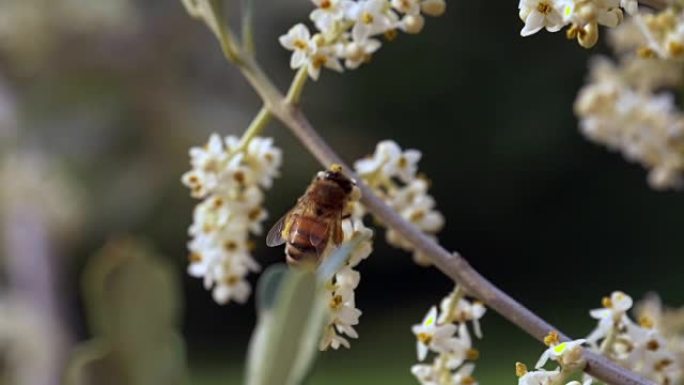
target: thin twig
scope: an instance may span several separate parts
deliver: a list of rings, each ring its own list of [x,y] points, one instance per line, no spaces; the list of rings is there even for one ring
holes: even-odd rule
[[[406,221],[376,195],[349,167],[345,166],[350,175],[355,178],[362,193],[362,202],[366,208],[386,226],[396,231],[419,251],[428,256],[437,268],[446,275],[463,286],[467,293],[483,301],[492,309],[541,342],[551,330],[558,330],[494,285],[470,266],[467,261],[458,254],[449,252],[410,223]],[[326,167],[333,163],[346,164],[322,138],[297,106],[287,103],[286,97],[269,81],[267,77],[253,61],[247,60],[239,66],[244,75],[264,101],[264,105],[271,110],[272,114],[285,124],[322,165]],[[586,372],[607,383],[615,385],[654,385],[653,383],[595,353],[585,350],[584,356],[587,363]],[[567,336],[561,334],[562,340],[569,340]]]

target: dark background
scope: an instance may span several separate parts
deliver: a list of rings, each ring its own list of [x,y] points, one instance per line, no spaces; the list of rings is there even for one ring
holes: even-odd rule
[[[540,33],[527,39],[520,38],[516,2],[450,1],[445,17],[428,19],[423,33],[385,44],[371,64],[342,75],[324,71],[319,82],[307,84],[302,107],[322,135],[350,162],[372,152],[377,141],[391,138],[404,147],[422,150],[420,169],[433,180],[431,191],[448,221],[438,239],[448,249],[458,250],[486,277],[559,328],[580,338],[593,328],[587,310],[599,306],[601,297],[618,288],[637,298],[656,290],[669,305],[684,303],[682,288],[684,203],[678,192],[655,192],[647,186],[645,170],[582,138],[571,108],[591,55],[610,53],[603,43],[588,52],[559,34]],[[85,194],[85,218],[77,235],[60,244],[63,293],[71,313],[71,326],[80,339],[88,338],[77,281],[88,258],[112,235],[130,234],[148,239],[173,263],[182,282],[184,298],[183,333],[187,343],[193,384],[238,383],[245,349],[254,321],[254,304],[217,306],[199,280],[185,276],[187,231],[195,202],[178,179],[189,168],[187,149],[205,142],[210,132],[239,135],[259,108],[259,101],[234,67],[224,62],[213,37],[204,26],[191,20],[177,1],[146,1],[134,5],[137,22],[112,30],[74,31],[51,25],[56,38],[31,63],[11,49],[0,50],[0,77],[17,106],[19,129],[17,148],[31,147],[63,161]],[[311,384],[416,383],[408,371],[415,355],[410,325],[419,321],[428,308],[451,290],[452,284],[436,270],[416,267],[408,254],[388,247],[378,235],[373,256],[361,265],[362,281],[357,293],[357,304],[364,312],[351,351],[325,352],[315,370]],[[491,312],[483,320],[485,339],[477,343],[483,356],[475,375],[484,383],[514,383],[514,361],[533,363],[542,347]],[[307,1],[257,1],[256,37],[259,61],[284,89],[294,73],[288,69],[288,53],[277,44],[277,37],[298,21],[306,19],[311,7]],[[270,216],[266,226],[288,209],[320,167],[280,124],[274,123],[266,131],[284,151],[282,175],[266,198]],[[282,259],[282,250],[265,248],[261,239],[255,255],[264,266]]]

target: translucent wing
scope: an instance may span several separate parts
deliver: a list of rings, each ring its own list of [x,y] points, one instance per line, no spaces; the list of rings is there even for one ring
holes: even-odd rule
[[[328,245],[329,234],[333,226],[329,221],[327,222],[321,222],[325,224],[319,227],[319,231],[313,231],[309,233],[309,240],[312,246],[316,247],[316,255],[321,256],[324,252]]]
[[[333,233],[331,238],[336,246],[338,246],[342,243],[344,236],[344,235],[342,227],[342,220],[343,219],[339,218],[335,222],[333,228]]]
[[[266,238],[266,242],[267,246],[272,247],[278,246],[283,244],[287,241],[283,236],[283,232],[285,225],[286,220],[290,213],[286,214],[277,221],[269,231]]]
[[[318,255],[322,255],[328,246],[337,247],[342,243],[343,237],[343,233],[341,225],[341,215],[336,215],[335,217],[326,221],[326,225],[324,231],[320,232],[317,236],[311,233],[309,238],[312,245],[316,247]]]

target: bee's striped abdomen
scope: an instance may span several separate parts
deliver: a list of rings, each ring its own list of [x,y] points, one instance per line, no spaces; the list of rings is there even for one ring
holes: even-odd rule
[[[287,241],[286,252],[289,262],[298,262],[307,259],[315,261],[320,257],[321,252],[325,247],[324,243],[327,238],[327,226],[326,222],[319,218],[314,217],[298,216],[293,222]]]

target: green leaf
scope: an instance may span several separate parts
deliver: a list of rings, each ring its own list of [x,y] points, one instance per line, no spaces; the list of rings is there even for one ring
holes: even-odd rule
[[[249,347],[246,381],[246,385],[295,385],[301,382],[307,373],[309,367],[315,356],[325,313],[322,309],[323,292],[317,289],[316,275],[310,271],[291,269],[284,274],[279,286],[275,304],[271,308],[263,307]]]
[[[178,332],[180,313],[180,290],[173,270],[169,263],[155,255],[145,243],[132,239],[123,239],[110,242],[90,260],[83,274],[83,291],[89,326],[94,338],[77,349],[72,356],[67,375],[68,385],[122,385],[166,385],[181,384],[184,378],[185,364],[184,344]]]
[[[270,310],[275,305],[279,289],[288,271],[287,265],[281,264],[275,264],[266,269],[259,280],[256,292],[256,305],[259,312]]]
[[[317,353],[322,330],[328,315],[325,286],[339,269],[343,267],[360,244],[369,238],[359,233],[328,256],[316,271],[303,269],[288,269],[282,264],[269,268],[260,279],[257,290],[257,300],[259,319],[250,343],[247,360],[246,385],[297,385],[301,383],[309,371]]]
[[[321,282],[327,282],[331,280],[336,273],[345,265],[352,254],[360,244],[369,238],[359,234],[356,235],[336,249],[331,255],[327,257],[319,267],[317,273],[318,277]]]

